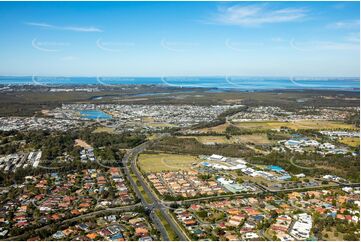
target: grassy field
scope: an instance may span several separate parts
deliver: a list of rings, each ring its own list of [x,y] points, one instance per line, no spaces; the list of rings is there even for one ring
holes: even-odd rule
[[[155,123],[150,122],[152,123],[146,123],[147,126],[152,127],[162,127],[160,128],[169,127],[177,127],[176,125],[167,123],[159,123],[153,122]]]
[[[266,134],[253,134],[251,135],[237,135],[233,136],[228,139],[224,136],[181,136],[178,138],[194,138],[198,141],[203,144],[210,144],[214,143],[225,144],[249,143],[260,144],[269,144],[273,142],[268,139]]]
[[[140,169],[144,172],[154,172],[167,171],[186,170],[190,169],[193,163],[198,163],[199,159],[195,156],[187,155],[183,155],[169,154],[161,153],[159,154],[140,154],[138,158],[138,162]]]
[[[224,136],[178,136],[178,138],[193,138],[197,140],[199,142],[203,144],[218,143],[224,144],[228,144],[232,143],[232,141]]]
[[[229,125],[230,124],[222,124],[220,125],[208,128],[204,128],[197,130],[204,133],[211,132],[220,133],[224,133],[226,129]]]
[[[110,133],[110,134],[114,133],[114,128],[106,127],[98,127],[92,132],[95,133],[99,133],[103,132]]]
[[[300,120],[296,121],[292,121],[288,122],[280,121],[262,121],[246,122],[242,122],[234,123],[237,127],[247,129],[267,130],[274,129],[279,129],[282,127],[286,127],[297,130],[298,129],[354,129],[358,129],[353,125],[335,121],[319,120]],[[222,124],[214,127],[206,128],[199,129],[198,131],[206,133],[207,132],[224,133],[229,124]]]
[[[266,134],[252,134],[250,135],[246,135],[232,136],[231,139],[236,141],[236,143],[246,143],[263,144],[270,144],[273,142],[269,140]]]
[[[246,122],[236,123],[236,126],[240,128],[257,129],[267,130],[268,129],[278,129],[282,127],[286,127],[297,130],[298,129],[357,129],[354,125],[342,123],[342,122],[331,121],[323,120],[301,120],[297,121],[283,122],[282,121],[248,122]]]
[[[347,145],[352,147],[356,147],[360,146],[360,138],[358,137],[345,137],[341,139],[340,138],[340,142]]]

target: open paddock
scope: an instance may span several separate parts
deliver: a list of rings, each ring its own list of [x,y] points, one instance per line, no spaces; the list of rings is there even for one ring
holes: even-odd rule
[[[335,121],[321,120],[298,120],[296,121],[291,121],[287,122],[283,121],[267,121],[247,122],[243,122],[235,123],[236,126],[240,128],[253,129],[263,130],[276,129],[280,129],[281,127],[285,127],[296,130],[301,129],[313,129],[317,130],[326,129],[357,129],[354,125]]]
[[[339,142],[340,142],[349,146],[354,147],[359,147],[360,145],[360,137],[344,137],[339,140]]]
[[[194,138],[199,142],[203,144],[238,144],[243,143],[241,144],[252,143],[258,145],[267,144],[271,144],[272,142],[273,141],[269,140],[266,134],[260,133],[262,134],[241,135],[237,135],[231,136],[228,140],[226,136],[216,136],[218,135],[210,136],[180,136],[177,138]]]
[[[146,173],[150,172],[173,171],[183,170],[187,170],[191,169],[192,165],[195,163],[199,163],[200,161],[199,157],[188,155],[182,155],[162,153],[157,154],[140,154],[138,158],[138,164],[141,170]]]

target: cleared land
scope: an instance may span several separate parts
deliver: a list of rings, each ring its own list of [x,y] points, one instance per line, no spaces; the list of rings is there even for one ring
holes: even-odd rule
[[[359,147],[360,145],[360,138],[358,137],[345,137],[341,139],[340,142],[349,146],[354,147]]]
[[[99,133],[103,132],[110,133],[110,134],[114,133],[114,128],[106,127],[98,127],[92,132],[95,133]]]
[[[86,141],[80,139],[76,139],[75,142],[74,146],[79,146],[85,149],[87,149],[91,148],[91,146],[85,142]]]
[[[227,124],[223,124],[216,126],[208,128],[203,128],[198,130],[198,131],[206,133],[209,132],[224,133],[226,129],[229,125],[230,124],[225,123]]]
[[[328,129],[358,129],[353,125],[335,121],[321,120],[298,120],[296,121],[285,122],[283,121],[262,121],[246,122],[242,122],[234,123],[234,125],[240,128],[249,129],[266,130],[275,129],[279,129],[282,127],[286,127],[292,129],[313,129],[317,130]],[[229,124],[223,124],[214,127],[208,128],[204,128],[198,130],[202,132],[207,132],[224,133]]]
[[[167,171],[188,170],[191,168],[193,163],[199,163],[200,159],[198,157],[189,155],[180,155],[172,154],[160,153],[158,154],[140,154],[138,158],[138,162],[140,169],[144,172],[156,172]]]
[[[342,123],[342,122],[322,120],[300,120],[298,121],[294,121],[286,122],[276,121],[254,122],[248,122],[236,123],[236,126],[241,128],[258,129],[278,129],[282,127],[286,127],[288,128],[297,130],[298,129],[357,129],[354,125]]]
[[[203,144],[211,144],[215,143],[222,144],[231,144],[244,143],[265,144],[269,144],[273,142],[268,139],[266,134],[252,134],[250,135],[238,135],[232,136],[228,139],[224,136],[179,136],[179,138],[194,138],[198,141]]]

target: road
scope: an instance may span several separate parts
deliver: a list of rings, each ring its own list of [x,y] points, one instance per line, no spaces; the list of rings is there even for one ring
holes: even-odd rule
[[[152,142],[157,142],[154,140],[152,141],[148,141],[136,147],[131,150],[125,155],[122,161],[125,168],[125,172],[128,177],[133,188],[137,195],[141,200],[143,206],[150,211],[150,215],[152,220],[154,221],[162,235],[165,240],[169,240],[167,233],[163,225],[160,221],[160,218],[158,218],[154,211],[157,209],[159,209],[166,222],[170,225],[172,229],[177,235],[180,240],[191,240],[186,233],[184,233],[182,229],[179,225],[177,221],[169,214],[169,205],[175,202],[179,204],[183,202],[193,202],[207,200],[214,198],[218,199],[236,196],[239,197],[253,195],[264,193],[264,194],[269,193],[277,194],[278,193],[304,190],[311,189],[324,189],[334,187],[341,187],[347,184],[326,185],[311,187],[296,188],[275,190],[271,190],[259,184],[257,184],[261,191],[261,192],[254,193],[227,195],[218,196],[202,198],[190,199],[183,201],[174,201],[170,202],[164,201],[157,197],[152,191],[147,184],[143,176],[139,170],[136,164],[136,159],[139,153],[143,152]],[[137,179],[142,187],[147,196],[151,199],[152,203],[148,203],[144,197],[144,195],[140,192],[136,183],[133,179],[129,170],[128,165],[130,165],[131,171],[136,175]],[[355,186],[360,184],[351,184]]]
[[[83,219],[87,218],[91,218],[100,214],[106,213],[107,212],[130,211],[141,205],[140,203],[132,205],[119,207],[109,208],[92,212],[84,214],[58,222],[56,225],[61,226],[59,225],[64,224],[68,222],[72,222]],[[25,240],[23,239],[27,237],[27,235],[26,234],[22,234],[20,235],[11,237],[4,239],[7,241]],[[39,232],[43,230],[48,230],[55,224],[51,224],[38,228],[31,232]]]
[[[164,218],[171,228],[176,234],[180,240],[184,241],[186,240],[190,240],[186,234],[182,230],[179,225],[174,219],[168,212],[168,208],[153,194],[151,190],[146,183],[143,176],[138,169],[136,165],[136,158],[139,153],[143,152],[152,141],[148,141],[134,148],[125,155],[122,161],[125,168],[125,172],[133,188],[137,195],[141,200],[141,202],[146,209],[150,211],[150,218],[154,221],[158,228],[161,233],[164,240],[169,240],[169,238],[166,230],[160,221],[162,221],[158,217],[154,211],[158,208]],[[137,176],[137,178],[144,191],[147,195],[152,201],[152,203],[148,203],[141,192],[140,192],[136,183],[131,176],[131,171]],[[128,166],[130,163],[131,170],[129,170]]]

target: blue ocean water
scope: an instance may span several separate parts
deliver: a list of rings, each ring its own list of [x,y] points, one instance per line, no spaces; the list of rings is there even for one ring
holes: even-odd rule
[[[43,77],[26,76],[20,77],[14,77],[0,76],[0,84],[7,85],[38,85],[42,86],[79,85],[102,85],[106,86],[121,85],[157,85],[175,87],[204,88],[218,90],[229,90],[252,91],[263,90],[286,89],[302,89],[331,90],[359,91],[360,85],[360,77],[350,78],[335,78],[331,77],[325,78],[297,77],[290,78],[288,77]]]
[[[83,110],[79,111],[82,117],[85,118],[94,120],[99,119],[111,119],[112,117],[111,115],[107,114],[102,111],[98,110]]]

